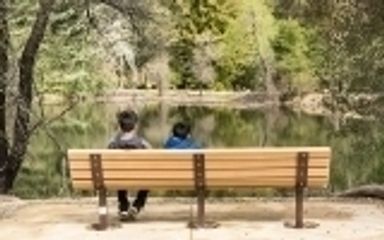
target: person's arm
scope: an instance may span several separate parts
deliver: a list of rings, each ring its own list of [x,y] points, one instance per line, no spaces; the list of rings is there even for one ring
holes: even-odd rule
[[[203,148],[201,144],[197,141],[191,138],[190,139],[191,143],[190,141],[191,148],[195,149],[199,149]]]
[[[169,137],[163,144],[163,148],[168,149],[172,148],[172,144],[170,143],[172,143],[171,139],[173,138]]]
[[[109,141],[107,148],[110,149],[116,149],[117,147],[116,137],[112,137]]]

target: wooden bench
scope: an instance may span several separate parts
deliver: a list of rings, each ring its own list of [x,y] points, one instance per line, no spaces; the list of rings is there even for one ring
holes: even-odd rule
[[[203,227],[205,223],[204,214],[204,201],[206,189],[244,188],[251,187],[294,188],[296,195],[296,207],[295,228],[303,228],[303,189],[308,188],[323,188],[327,186],[329,178],[329,170],[331,151],[330,147],[277,147],[275,148],[253,148],[178,150],[151,149],[145,150],[117,150],[95,149],[68,149],[68,157],[73,188],[84,190],[97,190],[99,198],[99,229],[105,229],[107,225],[107,214],[106,191],[121,189],[195,189],[198,203],[197,222],[198,226]]]

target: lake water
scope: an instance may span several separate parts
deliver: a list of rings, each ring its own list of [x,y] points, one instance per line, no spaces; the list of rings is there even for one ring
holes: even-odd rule
[[[164,105],[135,106],[140,116],[140,133],[155,147],[161,147],[170,131],[172,124],[179,120],[185,119],[191,122],[193,127],[193,136],[204,146],[220,147],[291,146],[332,146],[331,180],[328,192],[341,190],[363,184],[384,182],[384,121],[346,120],[340,121],[336,125],[334,118],[321,116],[312,116],[281,109],[239,109],[196,107],[173,107]],[[70,195],[68,180],[65,173],[65,153],[68,148],[104,148],[116,131],[117,127],[115,120],[116,111],[125,107],[114,104],[84,104],[76,106],[61,119],[53,123],[47,128],[41,129],[32,137],[28,155],[15,186],[15,194],[24,197],[38,197],[62,195]],[[61,111],[60,107],[48,106],[45,110],[47,115],[53,116]]]

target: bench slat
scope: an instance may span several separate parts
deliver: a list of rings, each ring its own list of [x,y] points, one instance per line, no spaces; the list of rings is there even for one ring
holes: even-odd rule
[[[149,154],[148,155],[136,154],[133,151],[131,152],[119,155],[115,155],[109,156],[109,154],[105,155],[102,154],[102,158],[107,160],[116,161],[124,161],[128,160],[137,161],[189,161],[193,159],[193,155],[171,154],[173,153],[159,155]],[[243,154],[239,155],[233,154],[228,154],[224,155],[220,154],[213,154],[205,155],[205,159],[210,160],[230,161],[239,160],[265,161],[270,161],[289,160],[293,160],[297,159],[297,155],[289,153],[285,154],[261,154],[256,153],[252,154]],[[70,156],[73,161],[89,161],[89,155],[85,155],[83,156],[78,156],[74,157]],[[331,157],[326,155],[322,156],[314,156],[310,155],[310,159],[328,159]]]
[[[142,170],[146,169],[153,170],[169,170],[178,169],[193,170],[193,160],[186,161],[168,160],[160,161],[156,159],[146,160],[130,160],[126,159],[123,161],[111,159],[105,159],[103,162],[103,169],[110,170],[116,169],[117,170]],[[206,169],[208,170],[212,169],[221,170],[229,169],[238,170],[244,169],[275,168],[296,167],[296,160],[291,160],[279,159],[271,161],[266,161],[249,159],[249,160],[238,159],[230,161],[222,160],[210,160],[206,160]],[[88,161],[79,160],[74,160],[70,162],[70,170],[91,170],[89,159]],[[310,159],[309,164],[309,168],[327,168],[329,159]]]
[[[194,180],[160,180],[154,179],[150,180],[146,180],[106,180],[105,183],[106,187],[111,190],[124,189],[170,189],[174,190],[179,189],[194,189]],[[207,187],[210,189],[218,189],[236,187],[242,187],[246,188],[253,187],[291,187],[295,185],[295,180],[291,179],[271,179],[265,178],[263,179],[249,179],[246,181],[235,179],[217,180],[213,180],[207,181]],[[326,178],[308,178],[308,186],[312,188],[322,188],[326,186],[327,182]],[[93,188],[93,183],[89,180],[73,180],[73,187],[77,189],[83,189],[85,190]]]
[[[298,148],[292,147],[290,148],[282,147],[280,148],[256,148],[246,149],[248,148],[240,149],[220,149],[186,150],[173,150],[171,151],[162,149],[140,150],[137,149],[133,150],[120,150],[98,149],[91,149],[87,150],[77,149],[68,150],[68,155],[70,159],[80,159],[89,160],[89,154],[102,154],[104,159],[138,159],[136,160],[151,159],[168,160],[175,159],[180,160],[184,159],[187,160],[191,159],[191,155],[195,153],[204,153],[207,160],[208,159],[227,159],[229,160],[246,158],[249,159],[292,159],[296,158],[298,152],[307,152],[310,154],[310,158],[329,158],[331,149],[322,147],[316,147]]]
[[[194,175],[193,171],[181,170],[155,171],[157,170],[134,170],[136,171],[128,170],[104,170],[103,173],[104,179],[111,179],[115,178],[124,179],[153,179],[151,178],[160,179],[193,179]],[[206,179],[224,179],[229,178],[234,179],[238,178],[240,179],[250,177],[287,177],[296,178],[296,168],[272,168],[268,169],[254,170],[240,170],[236,171],[228,170],[206,170]],[[73,170],[72,173],[72,178],[75,179],[79,178],[86,179],[84,178],[92,179],[91,171],[81,170]],[[328,171],[326,168],[314,169],[310,168],[308,171],[308,176],[326,177],[328,175]]]

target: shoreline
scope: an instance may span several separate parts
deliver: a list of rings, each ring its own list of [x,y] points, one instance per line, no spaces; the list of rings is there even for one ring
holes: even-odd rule
[[[363,119],[370,120],[374,117],[361,115],[352,109],[342,112],[333,112],[327,107],[325,103],[330,96],[326,93],[308,93],[302,96],[297,96],[288,101],[282,102],[272,102],[265,92],[238,91],[212,91],[186,90],[168,90],[163,96],[159,96],[159,90],[118,89],[107,91],[100,96],[95,96],[90,94],[77,96],[76,98],[70,99],[54,94],[45,94],[38,100],[45,105],[60,105],[70,102],[87,103],[91,102],[102,103],[114,103],[122,106],[125,105],[143,106],[163,104],[173,107],[182,106],[198,106],[212,108],[247,109],[266,109],[283,107],[299,113],[303,113],[312,116],[336,117],[340,119]],[[359,94],[351,94],[351,101],[359,101],[363,98],[371,102],[374,96]]]
[[[218,107],[223,107],[239,109],[253,109],[275,107],[285,106],[293,109],[310,108],[318,108],[322,105],[321,101],[322,97],[312,98],[308,101],[304,98],[300,99],[296,98],[290,101],[284,102],[277,102],[270,101],[266,93],[264,92],[238,91],[203,91],[201,92],[197,90],[169,90],[162,96],[160,96],[158,90],[117,89],[117,90],[106,91],[102,96],[84,95],[80,95],[72,100],[82,102],[115,103],[120,104],[124,103],[142,105],[149,105],[165,103],[170,106],[195,106]],[[40,100],[46,105],[59,105],[71,101],[66,97],[52,94],[44,94]],[[318,94],[314,93],[308,95],[323,96]],[[305,100],[305,102],[300,101]]]

